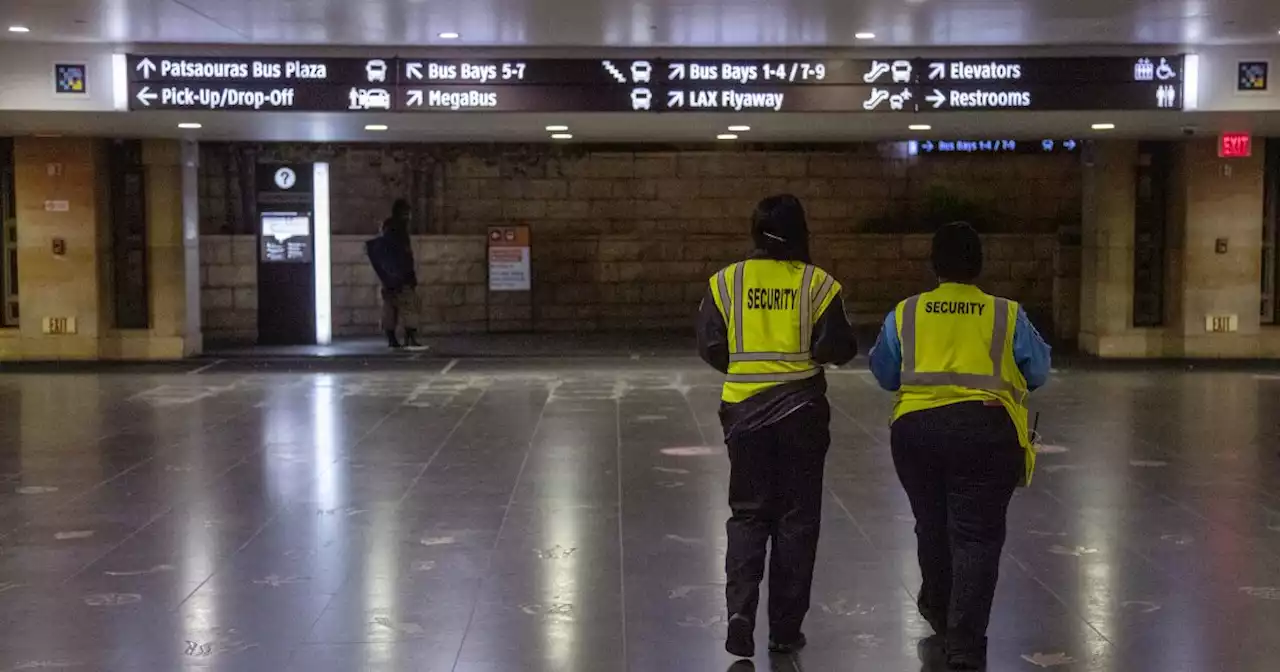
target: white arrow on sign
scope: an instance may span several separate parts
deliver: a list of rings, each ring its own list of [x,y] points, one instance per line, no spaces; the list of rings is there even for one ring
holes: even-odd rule
[[[424,101],[424,95],[422,90],[409,90],[407,105],[412,106],[422,106]]]
[[[150,106],[152,101],[158,98],[158,94],[150,91],[148,86],[144,86],[136,95],[137,99],[145,106]]]
[[[410,62],[406,64],[406,74],[408,78],[412,79],[423,80],[422,63],[416,62]]]
[[[668,108],[684,107],[685,103],[685,95],[683,91],[676,90],[676,91],[668,91]]]
[[[933,108],[936,109],[940,108],[947,100],[947,96],[937,89],[933,89],[933,94],[925,97],[927,101],[933,104]]]
[[[151,74],[158,68],[149,58],[145,57],[136,65],[136,70],[142,73],[143,79],[149,79]]]
[[[929,79],[932,80],[945,78],[946,63],[938,62],[931,62],[930,65]]]
[[[682,80],[686,78],[686,66],[682,63],[671,63],[669,66],[669,80]]]

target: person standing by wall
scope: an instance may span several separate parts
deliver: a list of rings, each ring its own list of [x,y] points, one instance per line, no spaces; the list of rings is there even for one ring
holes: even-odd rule
[[[856,355],[857,345],[840,297],[841,285],[828,273],[810,263],[806,215],[799,200],[788,194],[762,199],[751,218],[754,252],[747,260],[730,265],[712,277],[700,308],[697,328],[700,357],[726,376],[722,391],[720,414],[731,463],[729,502],[733,516],[727,521],[726,597],[729,619],[726,651],[745,659],[755,654],[754,634],[761,582],[765,573],[767,548],[772,540],[769,600],[770,651],[787,654],[806,645],[801,626],[808,610],[820,526],[824,463],[829,444],[829,410],[822,364],[844,364]]]
[[[411,239],[408,232],[411,210],[407,201],[400,199],[393,204],[391,217],[384,221],[379,237],[369,241],[366,246],[368,256],[381,282],[382,313],[381,322],[389,347],[398,349],[402,346],[397,337],[397,329],[402,327],[405,337],[404,345],[410,348],[422,348],[416,339],[419,316],[416,269]]]
[[[883,389],[897,392],[890,438],[893,460],[915,516],[919,560],[923,581],[917,607],[936,633],[921,643],[921,657],[927,660],[945,655],[947,670],[985,670],[987,632],[1006,532],[1007,508],[1017,485],[1029,485],[1035,461],[1024,403],[1029,393],[1047,383],[1051,352],[1017,302],[984,294],[974,283],[983,269],[981,238],[969,224],[958,222],[941,227],[933,239],[932,264],[940,284],[935,290],[904,300],[887,317],[871,356],[871,370]]]

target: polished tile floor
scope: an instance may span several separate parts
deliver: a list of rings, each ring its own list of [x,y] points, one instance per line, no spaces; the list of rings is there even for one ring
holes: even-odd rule
[[[354,362],[328,371],[255,373],[252,366],[216,367],[197,373],[7,374],[0,383],[0,670],[131,670],[510,672],[721,672],[734,662],[723,652],[722,559],[727,464],[716,419],[716,377],[691,359],[572,360],[417,362],[412,370],[365,370]],[[1280,374],[1165,370],[1067,371],[1034,400],[1047,446],[1035,486],[1016,496],[992,632],[990,669],[1137,672],[1275,671],[1280,661]],[[806,626],[812,646],[794,659],[757,657],[758,670],[915,672],[915,641],[927,633],[911,604],[917,581],[910,511],[893,475],[886,444],[889,400],[857,369],[832,374],[833,438],[813,612]]]

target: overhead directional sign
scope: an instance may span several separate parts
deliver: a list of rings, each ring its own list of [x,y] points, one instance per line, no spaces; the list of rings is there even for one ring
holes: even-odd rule
[[[922,112],[1050,110],[1180,110],[1183,106],[1183,57],[1173,56],[1079,58],[753,59],[719,60],[702,58],[518,59],[343,58],[131,55],[128,60],[131,110],[362,111],[427,112]]]
[[[954,139],[907,141],[908,154],[912,156],[980,154],[1047,154],[1072,153],[1081,147],[1079,141],[1070,138],[1064,139],[1023,140],[1009,139],[956,140]]]

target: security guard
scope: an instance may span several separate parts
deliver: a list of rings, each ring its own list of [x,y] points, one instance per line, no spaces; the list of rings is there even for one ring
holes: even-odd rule
[[[923,581],[917,606],[936,634],[921,643],[922,658],[945,657],[948,670],[984,670],[986,654],[986,635],[1006,531],[1006,511],[1016,486],[1029,484],[1034,462],[1024,403],[1029,392],[1045,384],[1050,370],[1050,350],[1017,303],[985,294],[973,284],[981,273],[983,258],[980,237],[968,223],[952,223],[937,231],[932,243],[932,265],[941,285],[937,289],[905,300],[886,318],[882,332],[871,354],[871,369],[882,387],[897,392],[891,435],[892,454],[898,475],[908,495],[916,521],[918,555]]]
[[[769,600],[770,651],[789,654],[807,643],[800,628],[808,609],[820,524],[824,463],[829,444],[829,410],[822,364],[844,364],[856,355],[857,345],[840,299],[841,285],[827,272],[811,264],[805,210],[794,195],[778,195],[760,201],[752,218],[752,233],[755,251],[747,260],[730,265],[712,277],[700,310],[698,334],[700,356],[725,376],[720,414],[731,464],[729,501],[733,516],[727,521],[726,596],[729,618],[726,651],[744,658],[753,656],[755,622],[768,545],[772,541]]]

